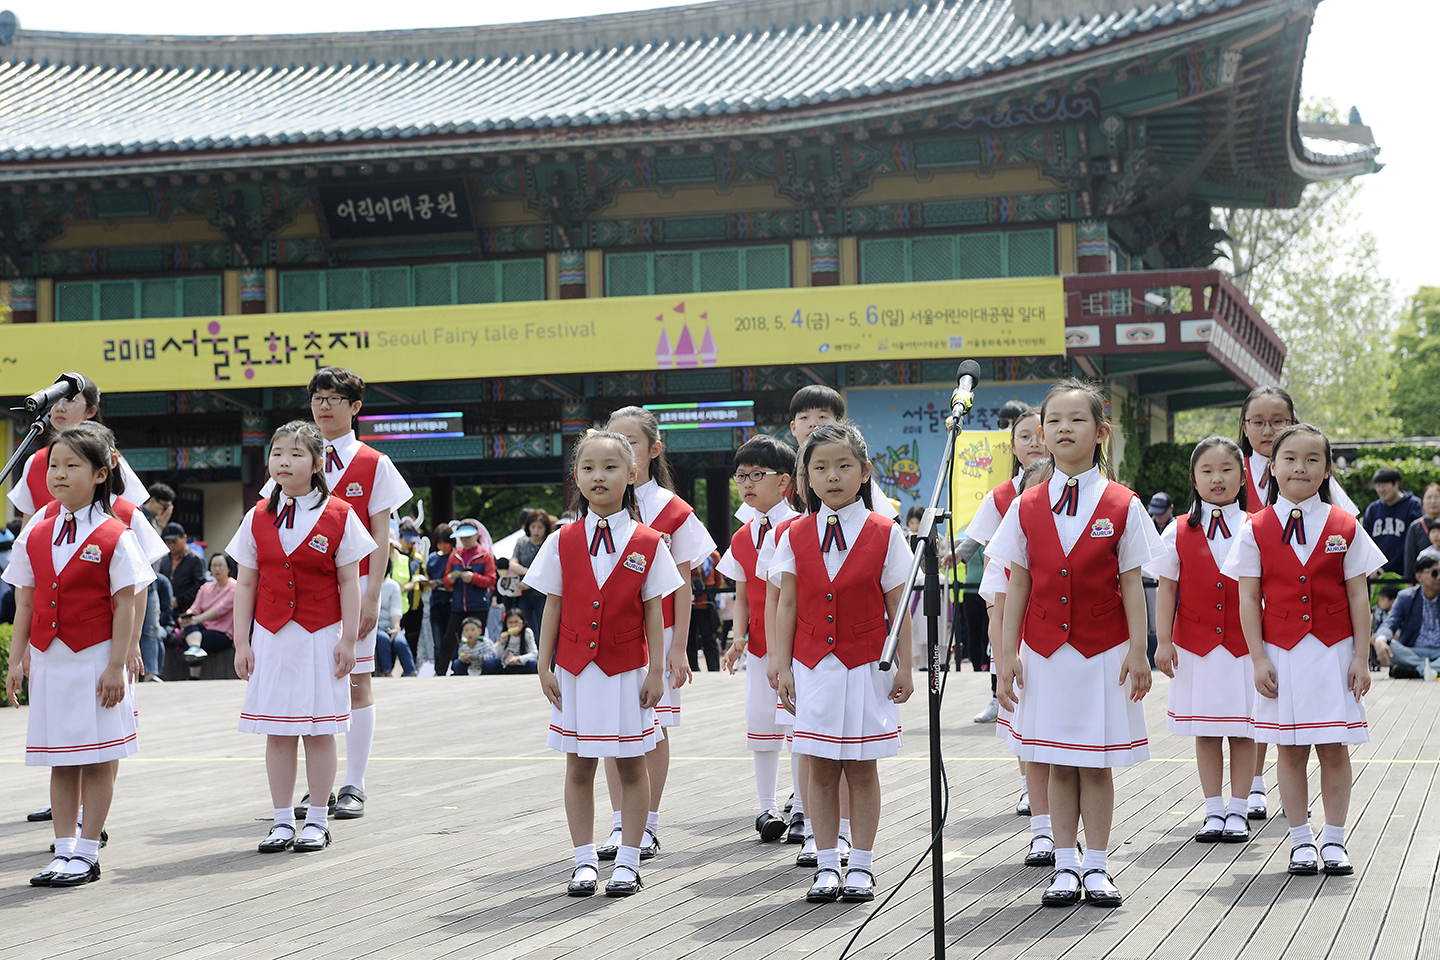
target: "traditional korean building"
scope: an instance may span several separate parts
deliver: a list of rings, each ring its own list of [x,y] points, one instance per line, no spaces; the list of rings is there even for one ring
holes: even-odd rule
[[[368,427],[416,485],[432,488],[441,517],[455,483],[528,483],[557,479],[567,438],[626,403],[670,404],[668,445],[685,483],[708,478],[711,526],[727,530],[729,454],[752,430],[784,432],[790,393],[811,381],[842,389],[861,424],[894,423],[872,446],[893,493],[915,498],[926,458],[939,456],[941,411],[960,358],[980,358],[985,378],[975,424],[983,428],[1006,397],[1038,397],[1049,380],[1074,373],[1106,379],[1125,446],[1165,437],[1176,410],[1230,403],[1281,374],[1285,345],[1217,270],[1211,206],[1294,206],[1307,184],[1375,171],[1378,150],[1367,127],[1298,122],[1301,71],[1313,0],[944,0],[878,8],[865,0],[725,0],[641,13],[491,27],[289,36],[154,37],[32,31],[0,12],[0,315],[0,392],[20,397],[77,368],[106,388],[105,414],[137,470],[185,482],[180,515],[198,536],[227,537],[262,478],[262,447],[273,425],[309,413],[302,388],[317,365],[350,365],[369,380]]]

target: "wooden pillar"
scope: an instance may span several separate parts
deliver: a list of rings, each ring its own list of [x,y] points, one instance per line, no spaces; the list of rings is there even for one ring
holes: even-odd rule
[[[431,478],[430,487],[431,495],[430,509],[431,515],[429,519],[431,525],[455,520],[455,494],[453,478],[436,476]]]

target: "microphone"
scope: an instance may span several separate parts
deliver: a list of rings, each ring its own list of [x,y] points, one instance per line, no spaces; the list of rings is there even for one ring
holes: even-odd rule
[[[52,385],[27,397],[24,402],[25,411],[33,414],[45,411],[58,402],[74,398],[83,390],[85,383],[84,377],[77,373],[67,373],[60,376]]]
[[[980,367],[976,361],[968,359],[960,363],[957,373],[957,387],[951,397],[952,415],[958,418],[968,414],[974,403],[973,390],[980,376]]]

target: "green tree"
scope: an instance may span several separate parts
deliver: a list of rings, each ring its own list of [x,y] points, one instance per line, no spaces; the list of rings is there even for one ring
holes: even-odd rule
[[[1392,413],[1401,420],[1404,433],[1410,436],[1440,436],[1440,287],[1422,287],[1410,298],[1402,315],[1400,327],[1396,335],[1394,357],[1396,376],[1391,395],[1393,406]]]

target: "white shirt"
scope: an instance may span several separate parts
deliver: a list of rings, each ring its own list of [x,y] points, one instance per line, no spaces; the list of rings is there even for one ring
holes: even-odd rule
[[[1007,592],[1008,580],[1006,573],[1009,565],[1004,562],[987,557],[981,582],[977,590],[980,597],[988,604],[995,604],[999,596]]]
[[[797,514],[786,500],[782,499],[762,515],[770,519],[770,526],[761,542],[756,545],[757,553],[768,545],[769,549],[773,555],[774,529],[783,521]],[[726,552],[717,567],[722,574],[737,582],[746,582],[746,574],[741,564],[733,555],[733,550]],[[765,580],[765,569],[757,558],[756,576]],[[750,530],[750,535],[753,537],[760,521],[756,519]],[[757,518],[761,515],[756,508],[750,508]]]
[[[1119,572],[1123,573],[1149,562],[1158,553],[1160,546],[1154,523],[1137,497],[1132,494],[1129,499],[1126,523],[1118,545]],[[1098,468],[1093,467],[1075,478],[1078,482],[1078,502],[1075,516],[1049,514],[1053,519],[1063,551],[1067,556],[1083,534],[1088,532],[1101,495],[1110,482],[1101,475]],[[1018,499],[1005,516],[987,550],[987,556],[1009,563],[1022,569],[1031,569],[1027,538],[1019,521]],[[1058,501],[1069,477],[1057,470],[1047,485],[1048,503],[1052,505]]]
[[[993,489],[986,495],[964,532],[964,536],[983,544],[988,542],[993,538],[1003,519],[996,503]],[[1023,475],[1017,475],[1009,482],[1018,495]]]
[[[1273,511],[1282,523],[1288,520],[1293,509],[1300,509],[1306,541],[1304,545],[1292,541],[1291,546],[1298,560],[1303,564],[1307,562],[1316,547],[1331,508],[1316,494],[1297,505],[1282,497],[1266,509]],[[1221,570],[1224,575],[1237,580],[1243,577],[1261,577],[1263,568],[1262,559],[1253,531],[1253,520],[1247,520]],[[1346,545],[1343,572],[1344,579],[1366,575],[1386,564],[1389,560],[1365,531],[1362,524],[1357,523],[1353,540]]]
[[[1214,537],[1206,540],[1217,567],[1223,566],[1248,518],[1244,509],[1239,506],[1238,501],[1224,506],[1219,506],[1202,501],[1200,531],[1208,535],[1214,511],[1219,509],[1225,526],[1217,529]],[[1181,580],[1180,560],[1176,547],[1177,536],[1180,525],[1188,522],[1188,515],[1177,516],[1160,536],[1162,552],[1143,568],[1146,574],[1157,579],[1163,578],[1174,581]]]
[[[881,486],[872,474],[870,485],[874,507],[874,512],[891,519],[897,519],[899,515],[896,506],[885,493]],[[758,516],[760,511],[750,505],[742,503],[734,514],[742,523]]]
[[[413,493],[388,456],[382,454],[376,468],[375,478],[364,508],[356,508],[357,513],[365,514],[360,518],[367,527],[370,517],[395,510],[410,500]],[[333,446],[341,462],[339,469],[326,469],[325,477],[331,491],[338,493],[337,486],[353,459],[355,452],[361,444],[352,430],[338,439],[324,441],[327,447]],[[268,479],[260,491],[262,497],[268,497],[274,489],[274,479]]]
[[[281,547],[288,555],[308,541],[312,530],[322,514],[323,505],[319,491],[312,491],[297,498],[293,526],[280,525],[278,531]],[[239,565],[259,570],[257,547],[252,526],[257,520],[255,514],[259,512],[258,523],[272,523],[284,508],[286,498],[281,496],[276,515],[267,514],[265,504],[259,504],[249,510],[225,550]],[[376,545],[367,528],[352,508],[347,513],[345,528],[339,545],[333,548],[331,554],[338,567],[357,561],[375,551]]]
[[[548,594],[563,596],[563,572],[560,559],[558,538],[563,530],[556,529],[543,543],[523,580],[525,585]],[[610,554],[603,547],[589,559],[596,584],[602,587],[619,562],[628,555],[626,550],[636,525],[626,510],[621,510],[605,518],[616,550]],[[654,559],[646,570],[640,598],[646,601],[671,594],[685,584],[662,537],[657,547]],[[593,540],[600,518],[594,511],[587,511],[583,519],[587,546]]]
[[[128,530],[120,536],[110,561],[109,574],[111,595],[123,588],[134,586],[145,588],[156,578],[143,555],[133,533]],[[51,544],[52,562],[57,573],[64,569],[97,526],[108,517],[101,509],[91,506],[75,514],[76,534],[74,543],[63,542],[58,545]],[[27,544],[36,524],[32,523],[26,527],[16,539],[11,552],[11,559],[3,575],[4,581],[18,587],[32,587],[36,585],[35,574],[28,555]],[[68,511],[62,510],[51,533],[52,538],[59,533]]]
[[[668,551],[676,564],[687,562],[693,567],[707,559],[716,548],[715,542],[693,511],[680,526],[669,536]],[[653,478],[635,489],[638,510],[642,523],[651,524],[664,508],[676,495],[671,491],[662,487]]]
[[[38,456],[38,451],[27,460],[20,479],[16,480],[8,495],[9,500],[22,514],[36,514],[48,504],[49,500],[44,503],[35,504],[30,491],[29,480],[32,470],[41,470],[42,479],[48,468],[48,458]],[[119,469],[124,482],[124,490],[120,495],[139,508],[150,499],[144,484],[122,455],[119,458]]]
[[[1248,460],[1249,474],[1261,496],[1261,505],[1268,505],[1268,466],[1269,458],[1260,453],[1252,453]],[[1342,486],[1337,483],[1332,475],[1325,480],[1332,503],[1353,515],[1358,515],[1361,511],[1344,490]]]
[[[389,633],[393,633],[399,629],[402,615],[402,598],[400,584],[390,577],[385,577],[381,586],[379,610],[379,620],[382,630]]]
[[[849,549],[855,542],[871,512],[862,501],[858,500],[837,510],[823,504],[817,516],[817,532],[822,545],[825,531],[831,516],[836,516],[846,544],[845,550],[833,549],[822,554],[828,576],[833,580],[843,566],[849,555]],[[887,524],[889,539],[885,560],[879,573],[881,592],[887,592],[907,582],[913,554],[900,527],[892,522]],[[796,574],[796,562],[790,538],[794,528],[793,523],[778,542],[766,574],[770,582],[780,587],[784,573]]]

